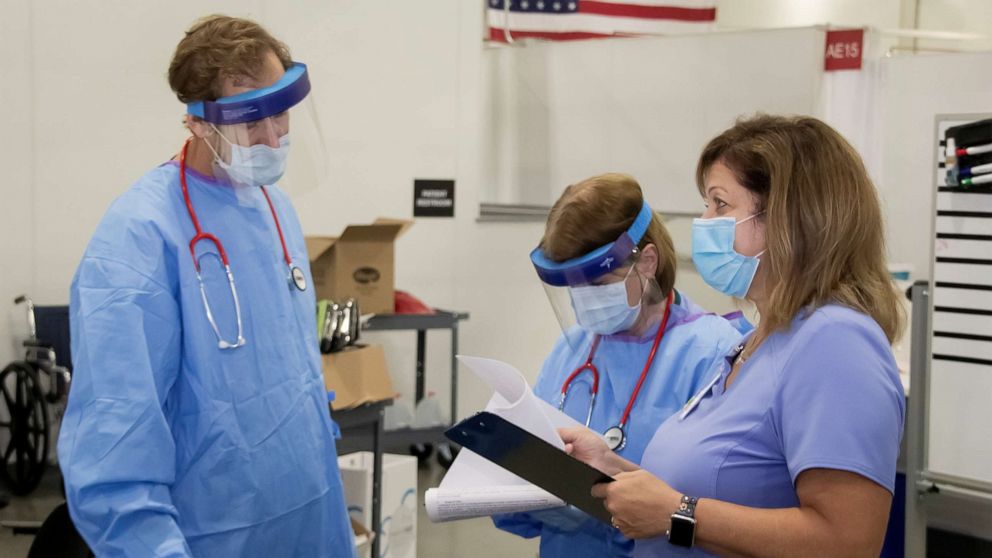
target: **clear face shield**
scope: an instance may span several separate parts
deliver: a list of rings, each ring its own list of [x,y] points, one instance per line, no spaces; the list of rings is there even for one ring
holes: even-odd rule
[[[584,281],[562,287],[544,284],[545,290],[564,333],[574,349],[588,345],[589,335],[609,336],[614,335],[641,336],[652,324],[650,309],[664,302],[660,289],[654,276],[644,272],[639,253],[635,251],[629,258],[611,271]]]
[[[237,186],[252,187],[278,185],[293,196],[327,185],[327,153],[324,138],[312,99],[308,96],[310,84],[306,66],[295,62],[277,82],[269,86],[212,101],[200,101],[186,105],[188,114],[204,121],[210,127],[205,142],[214,155],[213,169],[215,175]]]
[[[652,269],[644,259],[637,247],[653,217],[651,209],[645,204],[631,227],[616,240],[583,256],[560,262],[550,261],[539,247],[531,253],[531,259],[538,273],[566,339],[574,351],[590,350],[590,339],[596,336],[624,335],[639,336],[654,332],[651,328],[661,320],[659,310],[665,301]]]
[[[561,262],[550,260],[539,247],[531,253],[531,259],[542,282],[562,329],[564,339],[570,350],[570,357],[558,362],[568,368],[557,402],[558,408],[589,426],[592,418],[600,385],[616,374],[626,379],[613,383],[614,387],[634,382],[639,372],[643,375],[648,368],[640,351],[631,350],[630,340],[639,342],[653,338],[656,349],[667,316],[666,301],[655,275],[660,259],[641,252],[638,246],[653,218],[653,212],[645,203],[633,224],[614,241],[582,256]],[[639,388],[632,388],[630,402],[621,417],[609,417],[617,422],[603,433],[610,449],[620,450],[625,446],[627,421]]]

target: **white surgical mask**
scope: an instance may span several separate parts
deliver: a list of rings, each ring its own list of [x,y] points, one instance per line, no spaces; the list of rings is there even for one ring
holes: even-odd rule
[[[233,143],[218,132],[218,135],[228,142],[232,158],[228,164],[215,152],[214,166],[225,176],[238,185],[255,187],[275,184],[284,175],[290,142],[288,133],[279,138],[279,148],[273,148],[263,144],[258,144],[246,147]]]
[[[578,287],[568,287],[573,308],[579,325],[584,329],[594,334],[607,335],[617,333],[628,330],[636,321],[642,308],[639,302],[633,306],[629,306],[626,279],[622,281],[601,285],[593,285]]]

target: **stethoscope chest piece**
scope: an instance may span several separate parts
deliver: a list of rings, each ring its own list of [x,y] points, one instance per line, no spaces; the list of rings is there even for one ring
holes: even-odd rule
[[[305,291],[307,287],[307,283],[306,278],[302,270],[295,265],[291,267],[290,275],[291,283],[297,290],[301,291]]]
[[[626,442],[626,437],[623,429],[621,426],[617,425],[606,430],[604,434],[604,438],[610,450],[615,452],[623,449]]]

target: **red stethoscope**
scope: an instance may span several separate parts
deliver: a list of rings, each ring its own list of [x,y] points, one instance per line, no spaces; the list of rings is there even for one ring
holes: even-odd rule
[[[618,424],[607,429],[604,434],[608,447],[613,451],[621,451],[626,445],[626,429],[630,414],[655,357],[660,343],[664,336],[670,314],[671,306],[673,302],[673,290],[668,294],[666,307],[660,327],[654,339],[653,344],[646,363]],[[592,374],[593,380],[590,390],[590,403],[585,425],[589,427],[599,387],[599,372],[593,361],[602,336],[597,335],[593,341],[589,354],[584,364],[574,370],[563,383],[559,400],[558,410],[563,411],[568,394],[574,379],[587,370]]]
[[[220,240],[212,234],[204,232],[201,228],[190,198],[186,178],[186,158],[188,147],[193,138],[188,138],[184,144],[180,154],[180,179],[184,201],[196,233],[189,243],[189,247],[207,319],[216,335],[219,349],[233,349],[244,345],[246,341],[244,337],[240,305],[235,283],[227,255]],[[196,253],[196,245],[202,241],[211,242],[215,247],[225,270],[234,304],[237,323],[237,338],[232,343],[224,339],[216,323],[207,298],[200,270],[200,263]],[[300,268],[295,266],[288,251],[277,215],[265,186],[260,186],[268,205],[275,224],[286,264],[289,270],[289,285],[302,292],[306,289],[306,277]]]

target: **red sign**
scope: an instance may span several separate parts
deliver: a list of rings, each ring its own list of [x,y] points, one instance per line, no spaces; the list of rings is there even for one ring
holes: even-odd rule
[[[849,70],[860,70],[862,66],[862,58],[864,38],[864,29],[851,29],[847,30],[827,31],[824,71]]]

